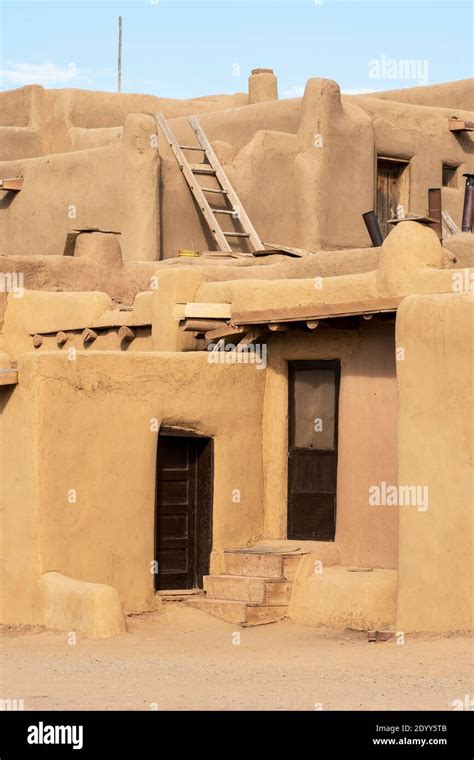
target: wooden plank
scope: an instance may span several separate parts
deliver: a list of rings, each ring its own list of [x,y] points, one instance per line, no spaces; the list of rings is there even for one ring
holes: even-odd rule
[[[211,209],[209,204],[190,167],[185,157],[166,122],[162,114],[156,114],[156,120],[186,180],[188,185],[200,208],[202,213],[217,244],[220,249],[230,251],[232,250],[224,235]]]
[[[463,131],[474,131],[474,121],[461,120],[456,118],[452,118],[448,120],[448,122],[450,131],[454,132]]]
[[[232,207],[239,210],[239,220],[244,228],[249,234],[249,241],[254,251],[264,248],[257,233],[243,207],[236,193],[222,168],[214,151],[206,136],[201,128],[197,118],[193,116],[188,118],[188,122],[192,128],[197,138],[200,145],[205,148],[207,157],[210,164],[215,170],[217,179],[222,188],[226,190]]]
[[[24,181],[22,177],[17,178],[3,179],[0,180],[0,190],[18,192],[23,188],[23,183]]]
[[[241,551],[230,551],[228,550],[224,552],[224,573],[230,575],[247,576],[268,578],[283,579],[283,557],[279,554],[269,554],[245,553],[245,550]]]
[[[222,320],[216,319],[194,319],[184,319],[184,321],[180,322],[180,329],[187,332],[206,333],[210,331],[215,330],[228,324]]]
[[[232,313],[231,320],[232,326],[264,324],[275,322],[314,321],[324,318],[334,318],[344,316],[355,316],[365,314],[374,314],[395,311],[403,298],[401,297],[386,299],[372,299],[365,301],[350,302],[330,304],[317,304],[305,306],[289,307],[261,310],[244,311]]]
[[[442,218],[443,222],[444,234],[448,233],[448,235],[452,235],[459,234],[461,230],[460,229],[453,220],[449,212],[442,211]]]
[[[210,193],[227,195],[228,193],[226,190],[222,189],[207,188],[201,186],[200,189],[204,192]]]
[[[244,331],[244,327],[233,327],[229,325],[225,325],[213,329],[205,333],[205,337],[208,341],[212,342],[219,339],[239,335]]]
[[[266,580],[263,578],[254,578],[245,576],[223,575],[213,576],[212,575],[204,577],[204,589],[206,594],[206,598],[234,601],[250,602],[264,604],[265,602]],[[282,604],[279,600],[276,604]],[[279,581],[275,581],[275,586],[278,582]]]
[[[227,303],[208,303],[190,302],[185,305],[184,314],[184,318],[205,318],[230,319],[231,313],[231,304]]]
[[[13,369],[0,369],[0,386],[13,385],[18,384],[18,374],[17,370]]]
[[[426,215],[410,214],[404,217],[392,219],[387,219],[387,224],[395,225],[402,222],[414,221],[416,222],[430,224],[437,224],[438,220],[432,217]]]
[[[216,172],[214,168],[209,165],[203,164],[188,164],[193,174],[199,174],[214,175]]]
[[[308,255],[312,255],[314,252],[303,249],[295,248],[294,247],[282,246],[278,244],[270,244],[264,243],[265,249],[253,252],[255,256],[261,256],[277,254],[284,254],[295,257],[303,257]]]

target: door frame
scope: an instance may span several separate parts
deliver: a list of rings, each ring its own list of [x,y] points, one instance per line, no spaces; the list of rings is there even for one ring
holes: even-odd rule
[[[379,169],[379,163],[384,162],[389,165],[397,166],[399,170],[399,183],[398,185],[400,198],[399,199],[400,204],[404,206],[406,215],[409,211],[411,184],[411,179],[410,175],[411,169],[411,157],[397,156],[391,156],[376,153],[375,158],[374,181],[374,208],[378,219],[378,207],[379,195],[378,191]],[[379,225],[385,238],[390,231],[390,225],[386,235],[383,233],[384,227],[384,223],[379,219]]]
[[[160,437],[171,438],[175,437],[180,438],[195,439],[202,442],[205,455],[209,460],[207,470],[209,478],[199,479],[199,473],[198,462],[196,468],[196,497],[194,522],[195,526],[193,566],[193,584],[191,588],[202,588],[202,576],[209,574],[210,560],[213,542],[213,506],[214,484],[214,437],[204,435],[187,428],[161,426],[158,433],[155,456],[155,498],[153,527],[154,537],[154,560],[158,562],[158,456]],[[199,540],[198,524],[203,515],[207,521],[206,544],[202,546]],[[154,577],[154,592],[167,590],[159,588],[159,563],[158,570]]]
[[[335,371],[335,393],[334,426],[334,451],[322,449],[300,449],[304,451],[318,452],[322,455],[335,454],[336,462],[336,479],[334,513],[334,525],[336,534],[337,506],[337,491],[338,479],[337,475],[338,459],[339,419],[339,407],[341,372],[341,359],[334,359],[303,360],[287,361],[288,410],[287,467],[287,488],[286,511],[286,537],[290,541],[289,531],[290,523],[289,518],[291,489],[290,451],[292,443],[295,439],[295,400],[293,391],[294,387],[294,370],[323,369],[331,369]],[[314,540],[316,539],[296,538],[294,540]]]

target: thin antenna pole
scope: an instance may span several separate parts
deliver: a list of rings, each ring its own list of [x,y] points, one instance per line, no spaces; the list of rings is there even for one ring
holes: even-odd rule
[[[123,17],[119,16],[119,23],[118,46],[118,93],[121,93],[122,89],[122,18]]]

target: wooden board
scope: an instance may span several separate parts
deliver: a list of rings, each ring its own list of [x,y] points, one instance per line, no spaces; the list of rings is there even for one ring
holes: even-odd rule
[[[474,121],[469,121],[457,119],[449,119],[448,122],[450,131],[454,132],[463,131],[474,131]]]
[[[205,336],[207,341],[214,341],[219,339],[224,338],[242,335],[243,331],[243,327],[232,327],[228,325],[223,325],[223,326],[216,328],[206,332]]]
[[[18,384],[18,374],[17,370],[11,369],[0,369],[0,386],[13,385]]]
[[[408,186],[409,170],[409,164],[404,160],[386,159],[388,158],[378,157],[377,162],[376,213],[379,224],[384,239],[389,232],[388,219],[393,218],[399,205],[404,206],[405,210],[409,207],[409,190]]]
[[[274,322],[285,322],[310,321],[319,319],[382,313],[395,311],[403,298],[401,297],[385,299],[372,299],[365,301],[349,302],[330,304],[319,304],[296,307],[286,307],[271,309],[232,313],[231,320],[232,325],[266,324]]]
[[[288,387],[289,396],[288,411],[288,539],[330,541],[334,540],[336,525],[338,397],[339,392],[340,362],[331,361],[289,361]],[[312,410],[309,416],[323,421],[323,432],[315,432],[314,419],[308,419],[308,407]],[[320,390],[322,384],[332,392],[322,394]]]
[[[155,559],[158,563],[158,572],[155,576],[155,590],[202,588],[204,575],[208,574],[211,548],[212,515],[212,440],[195,436],[160,434],[157,453],[155,536]]]
[[[184,314],[184,318],[202,318],[207,319],[211,318],[222,319],[230,319],[231,313],[231,304],[225,303],[208,303],[190,302],[185,305]]]
[[[279,254],[283,255],[287,255],[291,257],[302,257],[313,254],[313,252],[304,249],[294,248],[295,247],[282,246],[278,244],[270,244],[264,243],[265,249],[258,250],[254,251],[253,256],[262,256]]]
[[[0,179],[0,190],[7,191],[19,192],[23,187],[23,178],[12,178],[8,179]]]

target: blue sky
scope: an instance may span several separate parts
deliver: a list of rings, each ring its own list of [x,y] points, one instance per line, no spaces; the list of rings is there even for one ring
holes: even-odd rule
[[[411,86],[466,78],[473,74],[473,3],[447,0],[397,0],[263,0],[259,2],[252,0],[137,0],[122,2],[115,0],[64,0],[46,1],[0,0],[0,90],[35,82],[48,87],[70,87],[117,91],[117,17],[123,16],[123,92],[148,92],[166,97],[184,98],[227,92],[246,91],[249,70],[256,67],[272,67],[279,78],[280,97],[300,96],[307,79],[316,75],[337,80],[344,92],[379,90]],[[407,70],[400,61],[414,61]]]

